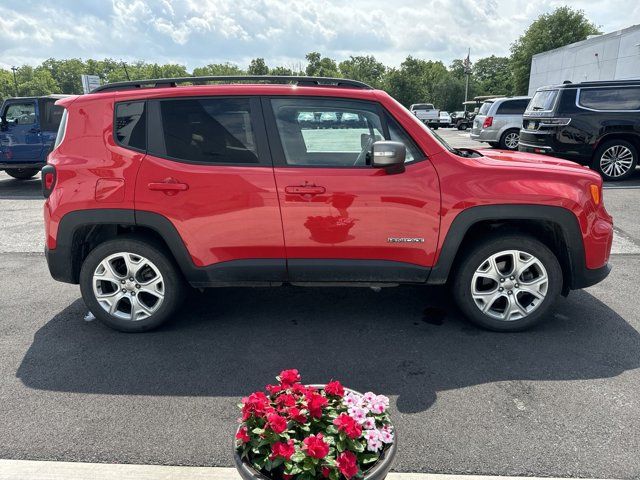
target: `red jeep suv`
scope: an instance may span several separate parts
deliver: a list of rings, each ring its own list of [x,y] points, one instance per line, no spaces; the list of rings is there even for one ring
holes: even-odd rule
[[[307,77],[196,77],[107,84],[89,94],[58,100],[64,112],[56,143],[42,172],[47,262],[54,279],[79,285],[86,305],[99,320],[120,331],[146,331],[175,316],[188,284],[194,287],[309,285],[394,286],[400,284],[450,285],[457,304],[469,319],[489,329],[505,331],[523,330],[546,317],[558,295],[599,282],[608,275],[613,222],[603,205],[600,175],[569,161],[521,152],[454,149],[438,138],[410,112],[384,92],[352,80]]]

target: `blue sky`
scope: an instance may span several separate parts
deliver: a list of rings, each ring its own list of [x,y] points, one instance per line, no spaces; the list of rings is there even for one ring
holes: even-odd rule
[[[581,9],[606,33],[640,23],[640,0],[394,0],[342,0],[338,1],[258,0],[0,0],[0,66],[35,64],[47,58],[112,58],[130,61],[170,62],[183,64],[189,68],[210,63],[231,62],[245,68],[252,57],[264,57],[269,65],[304,66],[304,54],[313,50],[340,60],[352,55],[374,55],[388,65],[397,65],[408,55],[446,62],[465,56],[467,47],[471,47],[471,60],[490,55],[508,55],[509,46],[538,15],[564,4]]]

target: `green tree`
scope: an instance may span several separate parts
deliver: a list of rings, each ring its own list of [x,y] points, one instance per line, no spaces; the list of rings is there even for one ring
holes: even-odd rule
[[[513,74],[514,90],[515,94],[526,94],[528,90],[531,62],[533,55],[564,46],[568,44],[584,40],[590,35],[601,33],[595,24],[587,19],[582,10],[575,10],[567,6],[556,8],[552,13],[542,15],[532,23],[522,36],[511,45],[511,62]]]
[[[472,71],[474,80],[478,82],[478,87],[482,95],[504,95],[509,96],[513,94],[513,77],[511,73],[511,63],[509,58],[505,57],[497,57],[493,55],[492,56],[480,59],[473,65]]]
[[[310,76],[333,77],[339,77],[338,68],[335,61],[327,57],[322,57],[320,53],[316,52],[310,52],[305,57],[308,62],[306,69],[306,75]]]
[[[290,76],[294,75],[294,72],[289,68],[281,66],[279,66],[272,69],[268,72],[272,75],[281,76]]]
[[[13,79],[13,72],[10,70],[0,69],[0,102],[7,98],[15,96],[15,87]]]
[[[366,83],[378,89],[382,84],[384,76],[386,72],[386,67],[380,62],[376,60],[374,56],[350,56],[350,58],[341,62],[338,67],[340,73],[343,77],[361,81]]]
[[[19,96],[39,96],[48,95],[54,93],[61,93],[60,88],[54,79],[50,71],[44,67],[40,66],[35,68],[27,65],[23,65],[18,69],[16,73],[18,85],[18,92]]]
[[[250,64],[248,68],[248,75],[266,75],[269,73],[269,69],[265,62],[264,58],[256,58],[251,60]]]
[[[442,62],[438,61],[427,61],[408,56],[402,63],[398,69],[391,69],[386,76],[384,86],[388,93],[393,96],[399,101],[406,106],[415,103],[428,102],[435,103],[437,107],[442,108],[437,103],[438,100],[442,101],[444,97],[436,98],[436,85],[443,81],[447,81],[451,79],[451,75]]]
[[[228,62],[224,63],[218,64],[210,64],[206,66],[202,67],[198,67],[193,70],[193,76],[233,76],[242,75],[246,73],[246,72],[236,65]]]

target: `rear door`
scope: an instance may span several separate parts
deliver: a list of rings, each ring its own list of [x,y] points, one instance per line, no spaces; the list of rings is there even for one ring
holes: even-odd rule
[[[136,182],[136,216],[143,212],[152,212],[163,216],[175,226],[190,253],[194,266],[204,268],[211,282],[262,281],[283,281],[286,272],[283,233],[272,164],[264,129],[259,99],[248,97],[209,97],[183,97],[148,101],[149,137],[147,154],[142,163]]]
[[[14,164],[37,163],[42,161],[42,155],[43,145],[41,132],[38,120],[38,112],[36,99],[28,100],[17,99],[6,101],[3,107],[0,129],[0,163]]]

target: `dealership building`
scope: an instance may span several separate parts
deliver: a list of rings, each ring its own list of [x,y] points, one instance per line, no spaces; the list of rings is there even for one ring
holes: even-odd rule
[[[532,60],[528,94],[532,95],[539,87],[547,85],[560,84],[566,81],[574,82],[608,80],[640,79],[640,24],[617,31],[602,35],[593,36],[583,41],[570,44],[560,48],[534,55]]]

